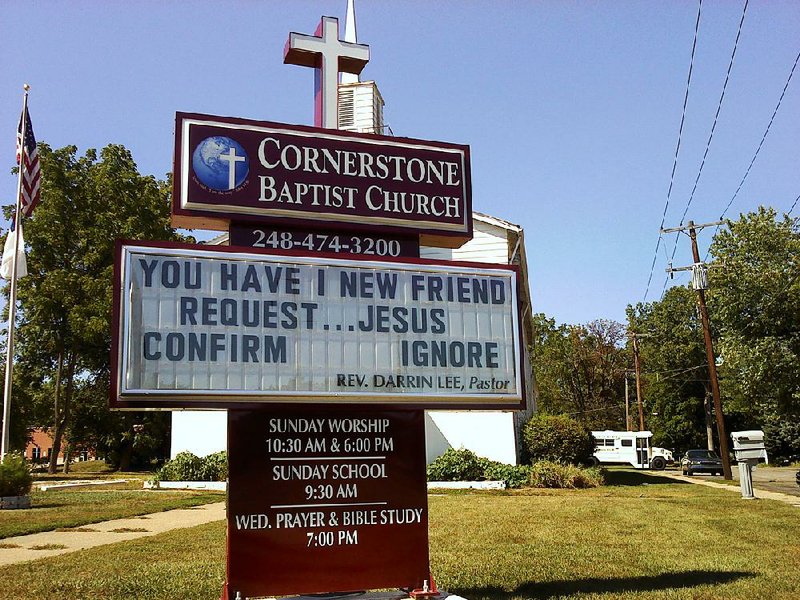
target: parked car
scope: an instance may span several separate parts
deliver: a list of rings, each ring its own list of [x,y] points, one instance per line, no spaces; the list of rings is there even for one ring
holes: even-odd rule
[[[687,451],[681,461],[681,468],[684,475],[690,476],[697,473],[723,474],[722,460],[718,457],[714,451],[703,449],[693,449]]]

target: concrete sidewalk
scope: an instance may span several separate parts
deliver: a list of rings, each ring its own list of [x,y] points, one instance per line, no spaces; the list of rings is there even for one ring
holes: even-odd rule
[[[690,483],[712,487],[719,489],[724,489],[741,495],[740,485],[732,485],[704,480],[697,476],[690,477],[679,474],[663,471],[658,473],[659,476],[665,476],[674,479]],[[754,494],[757,499],[767,499],[780,501],[800,508],[800,496],[796,496],[777,492],[770,491],[754,487]]]
[[[185,509],[178,509],[133,517],[96,523],[61,531],[52,531],[0,539],[0,566],[2,566],[54,556],[88,548],[156,535],[171,530],[191,527],[225,519],[225,502],[218,502]],[[51,545],[58,546],[57,548],[36,550],[35,547],[46,547]]]

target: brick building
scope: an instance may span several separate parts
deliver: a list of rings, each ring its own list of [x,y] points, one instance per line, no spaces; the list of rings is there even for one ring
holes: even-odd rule
[[[53,438],[48,430],[43,428],[35,428],[30,431],[30,436],[24,454],[25,458],[32,463],[44,463],[49,462],[51,456],[53,445]],[[93,460],[97,457],[94,452],[90,450],[80,450],[72,454],[71,461],[79,461]],[[58,464],[63,464],[64,460],[63,444],[57,460]]]

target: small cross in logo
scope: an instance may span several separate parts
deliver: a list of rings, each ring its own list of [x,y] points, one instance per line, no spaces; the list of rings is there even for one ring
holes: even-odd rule
[[[236,151],[234,147],[230,147],[228,153],[224,154],[220,154],[219,159],[228,162],[229,166],[228,176],[229,174],[228,189],[231,190],[236,187],[236,163],[245,161],[246,157],[236,155]]]

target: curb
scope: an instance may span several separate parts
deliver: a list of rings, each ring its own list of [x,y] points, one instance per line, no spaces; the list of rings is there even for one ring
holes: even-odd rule
[[[158,482],[144,481],[144,489],[174,489],[197,490],[202,490],[227,491],[227,481],[160,481]]]
[[[700,480],[695,477],[688,477],[683,475],[663,472],[662,471],[661,475],[680,481],[714,488],[727,490],[733,492],[741,492],[740,487],[738,486],[723,484],[713,481],[708,481]],[[755,499],[766,499],[779,501],[800,508],[800,496],[795,496],[779,492],[774,492],[754,487]]]

